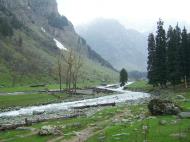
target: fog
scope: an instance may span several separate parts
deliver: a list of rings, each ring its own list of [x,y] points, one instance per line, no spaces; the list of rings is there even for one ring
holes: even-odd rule
[[[58,6],[59,11],[61,15],[65,15],[75,26],[88,23],[98,18],[108,18],[115,19],[122,23],[126,28],[130,29],[135,29],[141,32],[148,32],[153,30],[158,19],[161,18],[165,21],[167,27],[169,24],[176,25],[178,21],[180,26],[184,26],[184,25],[188,26],[190,22],[189,14],[190,10],[189,8],[190,2],[189,0],[57,0]]]

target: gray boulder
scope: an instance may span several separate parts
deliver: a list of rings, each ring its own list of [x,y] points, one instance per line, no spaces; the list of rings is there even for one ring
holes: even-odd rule
[[[177,115],[181,118],[190,118],[190,112],[181,112]]]
[[[148,105],[148,108],[151,114],[154,115],[177,115],[181,110],[181,108],[172,102],[167,100],[154,99],[150,101]]]
[[[167,121],[165,120],[160,120],[159,123],[161,125],[166,125],[167,123]]]
[[[39,132],[40,137],[41,136],[52,135],[61,135],[61,131],[60,130],[57,126],[52,126],[48,125],[46,126],[42,126]]]
[[[34,112],[33,110],[33,115],[40,115],[45,113],[45,111],[35,110]]]
[[[182,95],[178,95],[177,94],[176,99],[182,100],[185,100],[186,98]]]

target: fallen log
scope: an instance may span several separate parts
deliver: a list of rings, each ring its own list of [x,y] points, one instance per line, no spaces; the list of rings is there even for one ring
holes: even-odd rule
[[[25,118],[25,123],[19,124],[4,124],[0,125],[0,132],[2,131],[13,130],[19,127],[32,126],[30,125],[46,121],[53,120],[65,119],[69,119],[78,117],[82,116],[86,116],[86,114],[84,113],[78,113],[76,114],[66,115],[58,117],[50,118],[39,118],[35,120],[27,120],[29,119]]]
[[[114,91],[102,88],[95,88],[94,87],[93,92],[97,93],[101,93],[110,94],[116,92]]]
[[[26,126],[25,124],[4,124],[0,126],[0,132],[3,131],[17,129],[15,128]]]
[[[82,109],[94,107],[98,107],[111,106],[115,106],[116,105],[115,101],[114,103],[106,103],[102,104],[88,105],[81,106],[71,107],[74,109]]]

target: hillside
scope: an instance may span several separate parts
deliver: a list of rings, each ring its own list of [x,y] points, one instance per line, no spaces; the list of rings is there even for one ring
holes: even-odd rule
[[[98,52],[98,53],[112,64],[115,68],[120,69],[124,67],[131,71],[133,70],[144,71],[146,70],[146,58],[147,54],[146,47],[147,46],[146,41],[146,37],[142,34],[134,30],[127,29],[117,21],[109,19],[97,19],[91,23],[84,26],[78,26],[77,29],[78,33],[83,36],[94,50]]]
[[[58,13],[56,0],[13,0],[1,0],[0,3],[0,46],[1,44],[0,53],[0,82],[1,86],[13,84],[18,84],[46,82],[46,83],[56,81],[57,76],[55,73],[55,69],[57,58],[60,52],[60,48],[71,48],[76,49],[80,46],[83,51],[83,56],[85,60],[84,70],[85,74],[85,79],[91,79],[90,76],[93,75],[95,79],[101,79],[105,77],[110,78],[115,74],[114,68],[105,60],[101,56],[91,49],[89,45],[87,45],[86,41],[77,34],[76,33],[72,24],[65,16],[62,16]],[[94,74],[95,71],[98,74]]]

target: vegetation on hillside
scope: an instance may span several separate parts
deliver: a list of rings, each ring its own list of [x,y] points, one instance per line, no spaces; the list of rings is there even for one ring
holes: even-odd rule
[[[56,2],[51,1],[41,1],[33,0],[27,4],[22,1],[16,1],[12,5],[12,1],[8,1],[2,0],[0,3],[0,47],[0,87],[6,86],[16,86],[29,84],[54,83],[54,84],[59,82],[59,78],[56,73],[57,56],[59,56],[60,50],[56,45],[53,39],[56,37],[51,33],[51,29],[58,30],[64,33],[64,28],[66,26],[71,26],[69,22],[66,17],[58,15]],[[100,56],[89,48],[86,53],[86,44],[79,43],[83,51],[81,55],[85,57],[84,60],[85,64],[83,70],[86,70],[86,76],[80,79],[79,82],[84,79],[90,79],[94,78],[98,80],[104,79],[104,76],[110,76],[105,78],[113,79],[118,74],[114,70],[112,66]],[[67,48],[72,48],[77,51],[75,46],[80,46],[72,43],[67,43],[66,46],[71,45]],[[75,34],[74,29],[69,32],[72,33],[77,37],[82,40],[79,36]],[[45,28],[46,26],[50,31],[46,31]],[[93,62],[92,68],[89,62]],[[87,73],[87,68],[90,68]],[[76,39],[71,36],[70,38]],[[20,6],[20,9],[16,8]],[[31,11],[29,15],[28,11]],[[94,77],[88,77],[92,75]]]

